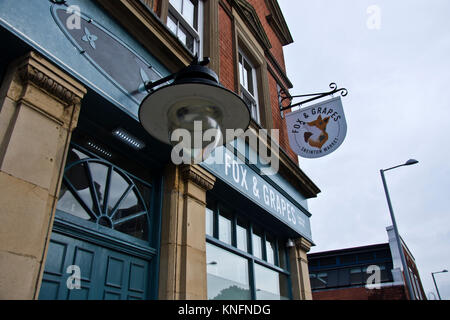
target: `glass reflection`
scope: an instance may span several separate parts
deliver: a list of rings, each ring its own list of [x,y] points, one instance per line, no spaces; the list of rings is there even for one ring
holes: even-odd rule
[[[150,199],[151,201],[152,194],[152,190],[149,186],[145,185],[139,181],[135,179],[133,179],[133,181],[137,188],[142,198],[147,209],[148,210],[150,210],[151,206]]]
[[[214,215],[212,210],[207,208],[206,211],[206,235],[213,236],[214,236]]]
[[[194,24],[195,14],[195,7],[193,3],[190,0],[184,1],[183,11],[183,15],[189,24],[191,26],[195,28]]]
[[[148,239],[148,217],[146,212],[144,212],[131,219],[124,219],[120,221],[114,221],[114,229],[118,231],[129,235],[139,239],[147,241]]]
[[[78,195],[88,208],[92,210],[95,214],[97,211],[94,205],[90,188],[89,181],[86,171],[87,167],[87,163],[85,162],[76,165],[66,171],[65,176],[69,181],[72,185],[75,190],[78,194]]]
[[[255,273],[256,295],[257,300],[288,300],[288,285],[286,276],[257,264],[255,264]]]
[[[259,230],[255,228],[252,236],[253,248],[253,255],[258,258],[261,259],[263,258],[262,251],[262,232]]]
[[[136,196],[135,190],[131,190],[124,199],[122,199],[114,215],[114,220],[119,220],[137,213],[145,211],[144,207],[138,199],[137,194]]]
[[[67,162],[65,163],[70,164],[76,160],[88,159],[89,157],[84,153],[76,149],[72,148],[69,152]]]
[[[225,213],[221,213],[219,216],[219,240],[225,243],[230,244],[231,244],[232,234],[232,225],[231,216]]]
[[[141,201],[139,200],[135,189],[133,189],[122,199],[117,209],[112,218],[113,220],[114,229],[140,239],[147,240],[148,228],[147,212]]]
[[[169,14],[168,16],[167,23],[168,28],[175,34],[177,34],[177,23],[175,19]]]
[[[283,269],[287,269],[286,255],[285,244],[286,242],[282,240],[279,240],[278,243],[279,262],[279,266]]]
[[[268,236],[267,235],[266,242],[266,246],[267,262],[271,264],[275,264],[275,243],[272,237]]]
[[[175,9],[180,13],[182,12],[182,0],[170,0],[170,2]]]
[[[206,248],[207,262],[207,278],[208,300],[251,300],[251,295],[248,274],[248,260],[233,254],[208,243]]]
[[[239,222],[236,228],[237,248],[243,251],[247,252],[248,247],[247,245],[248,241],[247,236],[247,230],[245,226],[243,226],[243,224]]]
[[[118,202],[128,188],[129,184],[120,174],[115,171],[113,171],[111,175],[111,182],[110,186],[108,204],[107,203],[108,208],[108,212],[111,213],[118,203]]]
[[[91,162],[89,165],[90,170],[93,181],[94,187],[96,191],[100,206],[103,207],[103,203],[105,194],[106,184],[108,172],[108,167],[103,164]]]
[[[57,209],[59,210],[89,221],[94,221],[90,216],[80,204],[73,195],[68,189],[66,185],[63,183],[60,190],[59,199],[57,205]]]

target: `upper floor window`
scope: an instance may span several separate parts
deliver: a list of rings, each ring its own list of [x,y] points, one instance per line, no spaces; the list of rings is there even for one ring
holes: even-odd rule
[[[258,94],[256,76],[256,70],[250,62],[248,58],[241,52],[239,52],[239,70],[241,93],[242,97],[247,104],[250,110],[252,119],[258,123],[260,123],[260,119],[258,103]]]
[[[356,286],[361,287],[366,285],[368,280],[376,272],[380,272],[380,279],[381,283],[389,282],[393,281],[391,272],[392,266],[390,263],[384,263],[380,264],[373,264],[380,269],[375,269],[375,271],[368,269],[369,265],[358,265],[346,267],[328,268],[325,270],[320,270],[317,266],[310,269],[311,271],[310,275],[311,283],[312,290],[318,289],[344,287]]]
[[[190,51],[195,55],[201,57],[202,54],[201,49],[202,17],[203,5],[201,0],[169,0],[169,8],[167,20],[167,26]]]

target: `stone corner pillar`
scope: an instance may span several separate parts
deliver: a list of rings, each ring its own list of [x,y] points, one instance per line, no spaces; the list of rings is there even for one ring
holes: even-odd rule
[[[289,254],[292,286],[293,300],[312,300],[312,292],[310,282],[308,265],[307,254],[310,251],[312,244],[304,238],[300,238],[295,241],[295,247],[291,248]]]
[[[80,84],[58,68],[35,52],[31,52],[12,63],[5,75],[0,91],[0,299],[37,299],[45,263],[46,250],[52,229],[53,218],[71,134],[77,124],[81,101],[87,90]]]
[[[170,164],[165,171],[165,183],[162,224],[159,293],[159,299],[176,300],[207,300],[206,242],[205,225],[206,193],[214,187],[215,177],[197,165],[187,165],[176,167]]]

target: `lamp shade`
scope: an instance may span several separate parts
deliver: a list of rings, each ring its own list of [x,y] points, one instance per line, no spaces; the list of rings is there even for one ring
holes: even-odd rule
[[[195,64],[187,67],[177,74],[172,84],[161,87],[150,93],[142,102],[139,111],[139,119],[145,130],[157,139],[167,144],[174,144],[171,138],[172,133],[177,129],[184,129],[192,133],[200,134],[209,129],[219,129],[223,144],[228,143],[226,135],[226,129],[241,129],[245,131],[248,127],[250,122],[250,112],[244,100],[236,94],[220,85],[216,74],[210,69],[201,65]],[[194,122],[201,123],[201,132],[194,126]]]
[[[409,160],[404,164],[407,166],[414,165],[420,162],[414,159],[411,159]]]

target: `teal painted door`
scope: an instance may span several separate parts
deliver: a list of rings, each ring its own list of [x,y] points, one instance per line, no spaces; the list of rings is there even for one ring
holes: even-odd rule
[[[153,299],[157,291],[158,250],[159,214],[155,214],[155,189],[153,185],[127,172],[83,148],[74,146],[70,149],[56,212],[54,225],[49,245],[39,299],[46,300],[136,300]]]
[[[47,257],[44,277],[39,298],[45,300],[142,300],[148,298],[148,278],[150,261],[105,248],[95,244],[79,240],[54,232],[52,236]],[[74,272],[67,268],[73,265],[78,266],[80,271],[80,288],[69,289]]]

